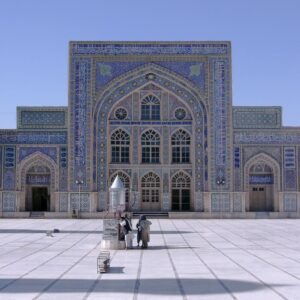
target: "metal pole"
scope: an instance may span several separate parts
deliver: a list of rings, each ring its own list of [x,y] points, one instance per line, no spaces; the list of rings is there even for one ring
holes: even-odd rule
[[[79,201],[78,214],[78,218],[80,218],[81,204],[81,182],[79,182]]]
[[[78,219],[80,217],[81,207],[81,186],[83,183],[83,181],[81,180],[76,180],[75,182],[78,186],[79,197],[78,198],[78,217],[77,215]]]

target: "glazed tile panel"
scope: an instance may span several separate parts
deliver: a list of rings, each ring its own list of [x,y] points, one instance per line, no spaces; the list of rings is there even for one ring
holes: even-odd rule
[[[281,128],[281,107],[233,107],[233,128],[238,129],[245,129],[266,128]]]

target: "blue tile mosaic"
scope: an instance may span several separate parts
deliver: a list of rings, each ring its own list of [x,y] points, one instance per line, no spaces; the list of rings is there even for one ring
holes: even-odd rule
[[[40,152],[48,156],[54,160],[56,163],[57,159],[57,151],[56,147],[20,147],[19,150],[19,162],[23,160],[23,159],[36,152]]]
[[[13,130],[0,130],[0,144],[67,144],[67,132],[50,132],[44,131],[40,132],[32,131],[25,131],[25,132]]]
[[[141,43],[143,42],[135,43],[126,43],[122,42],[118,44],[118,43],[101,42],[97,43],[85,43],[75,42],[71,43],[71,47],[72,55],[137,55],[135,56],[144,55],[198,55],[221,54],[228,54],[229,48],[228,43],[185,43],[151,43]]]

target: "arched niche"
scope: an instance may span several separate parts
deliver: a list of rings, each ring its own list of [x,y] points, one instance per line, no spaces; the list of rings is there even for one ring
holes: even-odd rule
[[[48,156],[40,152],[35,152],[21,161],[17,169],[17,188],[21,195],[20,200],[19,209],[22,211],[32,211],[36,210],[47,211],[55,211],[55,193],[58,189],[58,173],[59,175],[58,167],[54,160]]]
[[[209,131],[208,126],[209,122],[208,107],[208,102],[204,92],[199,90],[193,83],[179,75],[171,71],[151,63],[120,76],[107,85],[97,94],[93,112],[93,122],[94,126],[93,135],[94,141],[93,145],[94,157],[94,179],[95,189],[100,192],[107,192],[108,175],[109,171],[107,167],[109,163],[108,142],[110,137],[110,133],[108,129],[109,117],[117,103],[131,94],[147,85],[152,84],[167,92],[176,96],[189,110],[192,115],[192,124],[194,133],[193,150],[193,156],[192,160],[194,161],[193,170],[196,191],[203,191],[208,189],[208,173],[209,165],[204,163],[208,157]]]
[[[279,193],[281,184],[280,181],[280,166],[273,158],[268,155],[264,153],[260,153],[249,159],[246,163],[244,169],[244,188],[247,194],[246,197],[246,211],[279,211]]]

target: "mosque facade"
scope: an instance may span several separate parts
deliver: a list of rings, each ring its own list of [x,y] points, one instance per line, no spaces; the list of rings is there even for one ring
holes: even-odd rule
[[[17,107],[17,130],[0,130],[0,208],[2,216],[28,216],[33,212],[43,212],[47,215],[69,215],[74,209],[84,213],[94,214],[108,210],[109,187],[118,174],[126,189],[126,207],[128,211],[164,211],[174,213],[196,213],[200,215],[246,216],[250,213],[266,212],[284,216],[296,216],[299,212],[299,183],[300,127],[283,127],[280,107],[242,107],[232,106],[231,42],[78,42],[69,43],[69,98],[67,107]]]

